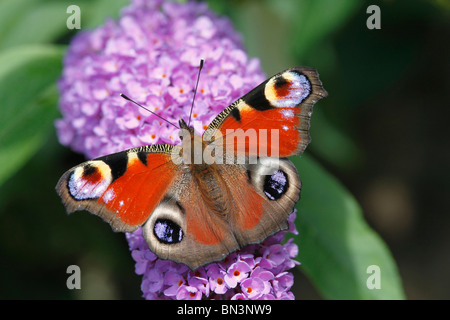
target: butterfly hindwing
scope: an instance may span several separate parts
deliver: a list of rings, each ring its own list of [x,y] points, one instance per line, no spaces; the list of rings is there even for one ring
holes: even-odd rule
[[[276,232],[287,228],[287,218],[292,211],[300,193],[300,181],[294,165],[286,159],[280,159],[278,164],[275,160],[266,158],[256,164],[245,166],[223,164],[209,167],[203,171],[195,169],[178,177],[177,182],[168,190],[143,227],[143,235],[150,249],[162,259],[167,259],[185,264],[194,270],[198,267],[214,261],[220,261],[230,253],[249,244],[258,243]],[[203,182],[197,182],[202,177]]]

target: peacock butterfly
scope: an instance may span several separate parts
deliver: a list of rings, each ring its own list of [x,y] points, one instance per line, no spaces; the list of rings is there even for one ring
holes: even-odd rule
[[[313,105],[320,99],[327,96],[315,69],[307,67],[296,67],[284,71],[271,77],[223,110],[209,125],[202,136],[195,134],[194,129],[183,120],[179,120],[181,146],[165,144],[149,145],[128,150],[90,160],[72,168],[62,175],[56,187],[57,192],[61,197],[68,213],[80,210],[87,210],[108,222],[115,231],[131,232],[142,226],[144,237],[149,247],[158,257],[186,264],[192,270],[211,262],[222,260],[230,253],[249,244],[259,243],[272,234],[287,228],[287,220],[300,196],[301,184],[296,168],[286,157],[302,154],[310,141],[309,128]]]

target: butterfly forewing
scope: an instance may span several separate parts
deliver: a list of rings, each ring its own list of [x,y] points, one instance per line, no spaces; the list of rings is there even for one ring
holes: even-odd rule
[[[320,99],[328,95],[323,88],[316,70],[308,67],[297,67],[282,72],[270,78],[242,97],[221,112],[211,123],[204,134],[204,139],[215,144],[222,144],[225,150],[232,150],[236,153],[243,152],[247,155],[284,157],[302,154],[310,140],[308,132],[313,105]]]
[[[180,148],[170,145],[154,145],[132,149],[109,155],[85,162],[67,171],[60,179],[56,188],[58,193],[62,198],[68,213],[78,210],[87,210],[101,217],[111,225],[116,231],[132,231],[144,223],[164,195],[165,191],[169,188],[176,175],[177,167],[172,159]]]

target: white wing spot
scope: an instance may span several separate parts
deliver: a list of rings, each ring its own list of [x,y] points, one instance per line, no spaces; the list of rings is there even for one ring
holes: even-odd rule
[[[112,190],[109,190],[104,194],[103,199],[105,202],[106,203],[110,202],[113,198],[114,200],[115,194]]]
[[[287,119],[289,119],[293,117],[294,117],[294,113],[293,110],[289,109],[283,109],[282,112],[283,117]]]

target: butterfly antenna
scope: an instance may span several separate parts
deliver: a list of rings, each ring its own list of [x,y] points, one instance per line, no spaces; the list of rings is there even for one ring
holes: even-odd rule
[[[124,94],[122,93],[120,93],[120,96],[125,99],[148,111],[149,112],[161,119],[172,125],[178,129],[181,129],[178,126],[171,122],[166,119],[163,118],[154,112],[143,106],[130,98]]]
[[[198,74],[195,88],[194,93],[193,99],[192,101],[192,105],[191,107],[189,119],[188,126],[190,126],[191,120],[193,109],[195,98],[199,81],[201,71],[203,67],[204,61],[204,59],[201,59],[200,62],[199,70]]]

